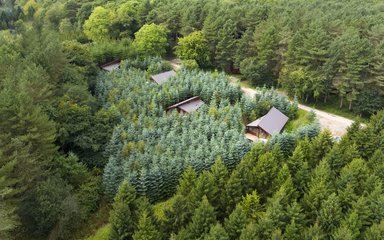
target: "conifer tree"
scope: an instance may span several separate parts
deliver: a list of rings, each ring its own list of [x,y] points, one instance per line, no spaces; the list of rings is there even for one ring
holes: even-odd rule
[[[149,212],[146,210],[144,210],[141,215],[137,224],[137,229],[134,233],[132,237],[133,240],[158,240],[162,239],[161,234],[158,229],[158,228],[153,221],[151,216],[149,216]]]
[[[380,223],[376,223],[374,224],[365,232],[364,239],[377,240],[383,239],[384,237],[384,221],[383,219]]]
[[[191,221],[187,227],[179,232],[179,233],[176,237],[176,239],[195,239],[204,238],[209,232],[212,225],[216,223],[215,211],[208,201],[208,199],[204,196],[200,204],[196,209],[194,213]]]
[[[244,210],[246,213],[248,218],[250,218],[254,220],[257,220],[258,216],[259,218],[261,214],[262,206],[260,202],[260,198],[257,194],[256,191],[253,191],[253,192],[242,197],[241,205],[243,206]]]
[[[213,225],[210,230],[208,234],[204,237],[204,240],[228,240],[230,239],[227,233],[220,223],[216,223],[218,224]]]
[[[258,235],[258,228],[256,223],[252,222],[250,222],[242,229],[241,234],[239,239],[242,240],[254,239],[257,240],[261,239]]]
[[[240,236],[241,232],[242,229],[246,226],[247,216],[243,206],[239,203],[234,210],[225,221],[224,223],[224,227],[230,239],[236,239]]]
[[[340,204],[338,196],[334,193],[332,193],[327,199],[323,201],[317,218],[320,226],[324,231],[326,233],[329,235],[339,226],[340,218],[341,220],[342,214]]]
[[[175,233],[176,233],[190,221],[192,213],[188,205],[187,199],[183,196],[179,194],[174,195],[174,200],[172,205],[170,209],[166,209],[164,213],[166,219],[163,224],[162,227],[165,231],[164,232],[168,234]]]
[[[235,42],[236,27],[235,23],[230,19],[225,22],[225,23],[222,28],[218,31],[218,34],[219,40],[216,47],[216,58],[215,56],[216,63],[221,69],[225,71],[229,71],[232,63],[233,63],[233,60],[232,60],[234,53],[236,41]]]
[[[111,231],[108,239],[114,240],[119,239],[123,240],[127,240],[132,239],[132,235],[135,230],[135,226],[137,218],[136,216],[136,202],[135,204],[136,197],[136,193],[134,188],[125,180],[121,184],[117,193],[114,199],[114,201],[110,215]]]

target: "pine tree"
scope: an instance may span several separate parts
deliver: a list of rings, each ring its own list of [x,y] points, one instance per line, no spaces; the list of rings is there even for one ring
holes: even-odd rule
[[[162,238],[161,234],[158,229],[158,228],[153,221],[151,216],[149,216],[149,212],[146,210],[144,210],[141,215],[138,222],[137,229],[134,233],[132,237],[133,240],[161,240]]]
[[[113,156],[111,156],[106,166],[105,167],[103,177],[103,182],[105,190],[106,195],[111,199],[114,197],[123,179],[122,168],[121,164],[118,158]]]
[[[203,238],[209,233],[211,226],[211,225],[215,224],[216,221],[215,212],[214,208],[211,206],[206,197],[203,197],[199,207],[195,210],[194,214],[190,223],[186,228],[187,229],[182,230],[176,238],[177,239],[185,239],[186,236],[188,236],[188,239],[196,239]]]
[[[226,202],[221,201],[223,200],[222,196],[224,195],[225,191],[225,185],[229,177],[229,175],[228,171],[226,167],[221,159],[217,159],[211,168],[210,172],[211,172],[215,186],[216,190],[218,190],[213,193],[211,193],[212,198],[211,202],[213,207],[218,210],[217,211],[219,220],[222,215],[221,214],[225,213],[225,208]]]
[[[305,187],[306,189],[306,184],[308,183],[310,179],[308,162],[306,161],[307,157],[305,156],[304,149],[307,146],[304,146],[305,142],[301,142],[295,149],[292,155],[287,162],[287,164],[289,168],[291,176],[294,176],[293,179],[294,184],[296,188],[300,192],[304,192]]]
[[[221,69],[225,71],[229,71],[231,66],[233,62],[232,58],[233,58],[236,43],[235,38],[236,30],[236,26],[234,22],[230,19],[225,22],[225,23],[222,28],[218,31],[218,35],[219,39],[218,43],[216,47],[216,52],[215,57],[216,63]]]
[[[188,205],[187,199],[179,194],[174,195],[174,200],[172,206],[164,211],[165,219],[164,223],[161,227],[165,230],[164,232],[168,234],[175,233],[176,233],[189,222],[192,216],[192,213]]]
[[[368,61],[370,53],[368,52],[369,48],[369,44],[367,40],[360,37],[356,29],[348,29],[344,34],[337,39],[334,43],[330,45],[332,52],[336,52],[338,66],[337,67],[339,72],[334,79],[334,84],[340,96],[340,108],[343,108],[343,100],[346,99],[349,103],[349,110],[352,110],[352,102],[356,100],[359,93],[364,86],[364,82],[360,79],[368,71]]]
[[[179,181],[179,184],[177,188],[177,192],[182,195],[186,197],[189,195],[193,188],[196,182],[197,177],[196,174],[196,173],[190,165],[184,172]]]
[[[216,223],[218,224],[212,226],[209,232],[204,238],[204,240],[228,240],[230,239],[227,233],[220,223]]]
[[[0,238],[8,240],[13,238],[11,232],[20,224],[19,221],[14,204],[12,204],[12,200],[10,201],[9,197],[16,192],[12,186],[14,181],[8,177],[13,169],[16,162],[9,162],[3,166],[3,162],[1,165],[0,172],[1,177],[0,180],[0,197],[1,201],[0,206],[0,216],[2,216],[0,220]],[[0,159],[2,159],[2,154],[0,151]]]
[[[339,226],[340,218],[341,220],[342,214],[339,199],[335,193],[332,193],[327,199],[322,202],[321,208],[318,215],[318,221],[321,228],[329,235]]]
[[[366,237],[363,239],[375,240],[379,240],[384,238],[384,220],[381,221],[381,222],[377,224],[378,223],[373,224],[365,233],[364,237]]]
[[[333,141],[331,133],[329,130],[324,130],[316,137],[312,140],[311,149],[312,147],[311,152],[314,156],[310,159],[313,161],[309,161],[309,165],[313,168],[318,165],[325,155],[329,152],[333,145]]]
[[[238,203],[241,199],[243,186],[242,185],[242,176],[240,172],[236,170],[234,170],[231,175],[225,186],[225,193],[222,197],[221,201],[226,203],[226,212],[229,214],[235,207],[237,202]]]
[[[249,218],[256,220],[257,220],[258,217],[260,217],[262,208],[260,201],[260,197],[257,195],[256,191],[253,191],[253,192],[242,197],[241,205],[243,206],[244,210]]]
[[[326,239],[323,231],[320,227],[317,222],[316,223],[308,228],[305,229],[302,235],[302,236],[304,240],[317,240]]]
[[[110,215],[111,231],[108,239],[114,240],[119,239],[123,240],[132,239],[132,235],[134,232],[137,218],[135,217],[136,211],[135,201],[136,199],[136,194],[135,190],[127,181],[123,181],[119,188],[118,193],[116,194]]]
[[[258,234],[258,228],[256,223],[252,222],[251,222],[247,224],[245,228],[242,229],[241,234],[239,239],[242,240],[247,240],[252,239],[257,240],[261,239]]]
[[[235,239],[239,238],[242,229],[246,226],[247,220],[247,216],[244,207],[240,204],[238,204],[235,209],[224,222],[224,227],[230,239]]]

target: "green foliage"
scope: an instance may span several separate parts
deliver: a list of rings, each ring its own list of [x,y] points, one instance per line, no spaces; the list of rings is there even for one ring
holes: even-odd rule
[[[215,212],[213,207],[211,206],[206,197],[203,197],[203,198],[200,204],[196,209],[192,217],[190,224],[184,229],[182,229],[176,237],[176,239],[186,239],[185,236],[189,239],[193,239],[204,238],[204,236],[208,234],[210,230],[210,226],[216,222]]]
[[[24,1],[2,0],[0,6],[0,69],[0,239],[78,239],[73,234],[99,206],[104,192],[112,200],[124,179],[135,187],[138,195],[146,195],[154,202],[177,193],[159,221],[154,217],[148,200],[136,198],[133,188],[126,187],[117,195],[111,214],[112,228],[107,227],[101,232],[115,239],[177,238],[182,239],[382,239],[384,211],[383,188],[383,115],[384,57],[382,2],[374,0],[362,1],[237,1],[196,0],[188,1],[72,1]],[[175,45],[180,36],[176,51],[183,59],[185,68],[210,67],[230,71],[240,70],[244,78],[256,85],[282,86],[290,96],[309,102],[328,101],[340,98],[340,108],[349,103],[347,108],[363,116],[375,115],[365,127],[354,124],[340,142],[334,143],[329,133],[319,133],[318,122],[275,137],[265,146],[257,145],[248,153],[250,145],[243,137],[243,123],[262,117],[273,105],[294,120],[297,113],[297,103],[292,104],[271,91],[262,90],[254,100],[241,98],[241,89],[230,86],[224,74],[182,70],[165,84],[159,86],[150,82],[149,75],[170,70],[170,66],[150,55],[162,56]],[[206,104],[190,115],[165,114],[164,110],[171,105],[198,94]],[[116,59],[124,60],[120,69],[111,73],[98,71],[97,65]],[[188,166],[192,167],[179,182],[179,178]]]
[[[155,84],[149,83],[144,72],[131,69],[125,70],[124,63],[122,71],[101,80],[97,86],[100,102],[104,103],[106,107],[115,105],[120,111],[123,118],[121,125],[116,128],[110,143],[107,147],[110,160],[104,171],[104,182],[108,194],[113,194],[122,178],[119,176],[125,176],[136,188],[139,194],[147,194],[151,200],[159,200],[173,193],[178,178],[187,165],[191,165],[198,173],[209,168],[219,156],[228,168],[232,169],[246,152],[249,145],[243,137],[240,106],[235,103],[239,101],[241,93],[238,88],[232,87],[226,80],[225,75],[183,71],[179,72],[176,77],[170,79],[159,87]],[[171,114],[165,115],[162,109],[175,103],[197,95],[199,95],[206,104],[197,111],[187,115]],[[211,109],[218,109],[217,114],[210,115]],[[137,96],[134,102],[131,96]],[[125,81],[128,77],[131,81]],[[157,94],[145,94],[152,92]],[[131,62],[127,62],[128,67]],[[230,103],[236,104],[234,107]],[[138,145],[142,147],[132,147]],[[130,97],[126,97],[128,93]]]
[[[167,41],[167,29],[163,26],[159,25],[153,24],[146,24],[141,27],[140,30],[135,33],[135,39],[133,43],[134,48],[140,56],[162,56],[166,53]]]
[[[241,205],[237,205],[234,211],[229,215],[228,219],[226,219],[224,223],[224,227],[230,239],[237,239],[240,235],[242,229],[246,226],[247,216],[244,207]]]
[[[210,61],[208,51],[208,44],[206,39],[201,31],[196,31],[180,39],[179,40],[177,45],[175,48],[175,54],[183,60],[195,60],[200,67],[207,67],[210,63]]]
[[[105,8],[101,6],[97,6],[99,7],[94,8],[91,15],[89,17],[84,23],[84,32],[87,36],[89,38],[97,42],[107,41],[110,37],[111,27],[112,27],[112,23],[116,17],[115,13],[111,10]]]
[[[132,237],[135,240],[160,240],[161,238],[161,234],[158,229],[154,222],[152,220],[147,210],[144,210],[139,219],[137,229],[134,233]]]
[[[219,223],[211,227],[211,228],[209,232],[204,238],[204,240],[228,240],[230,239],[224,228]]]
[[[135,68],[147,71],[147,73],[151,74],[155,74],[171,70],[172,68],[170,64],[165,61],[160,57],[151,57],[139,58],[140,57],[133,59],[128,59],[122,62],[120,67],[126,69]]]
[[[134,224],[137,222],[136,211],[137,206],[135,201],[136,199],[136,191],[127,181],[123,181],[120,186],[118,191],[115,197],[110,215],[111,231],[108,239],[132,239],[132,236],[136,228]]]

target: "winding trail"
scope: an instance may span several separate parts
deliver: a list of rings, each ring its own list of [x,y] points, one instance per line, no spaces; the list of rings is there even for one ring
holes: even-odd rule
[[[343,135],[347,132],[347,129],[354,121],[350,119],[336,115],[323,111],[312,108],[302,104],[298,104],[299,108],[308,112],[313,111],[316,115],[320,123],[321,129],[329,129],[334,137],[339,137]],[[251,88],[241,87],[241,88],[245,95],[252,97],[257,93],[257,90]],[[169,61],[175,71],[179,70],[182,67],[180,66],[181,62],[180,59],[173,59]],[[229,78],[231,83],[235,85],[239,85],[239,79],[232,76]],[[363,123],[362,126],[366,126]]]

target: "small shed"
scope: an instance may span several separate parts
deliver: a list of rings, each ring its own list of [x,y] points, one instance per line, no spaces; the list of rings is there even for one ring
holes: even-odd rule
[[[199,96],[195,96],[184,101],[178,103],[171,106],[166,109],[167,112],[176,111],[180,113],[189,113],[196,110],[205,103],[200,99],[200,97]]]
[[[160,85],[164,83],[171,77],[172,77],[176,75],[176,72],[172,70],[170,71],[164,72],[159,74],[153,75],[152,74],[151,79],[155,82]]]
[[[289,118],[277,109],[274,107],[272,107],[269,112],[265,115],[254,121],[250,123],[246,126],[246,132],[250,134],[254,135],[258,137],[265,138],[270,137],[272,134],[281,132],[287,122]]]
[[[112,71],[119,68],[120,66],[120,62],[122,62],[118,59],[113,61],[100,65],[100,69],[101,68],[104,70],[108,71]]]

